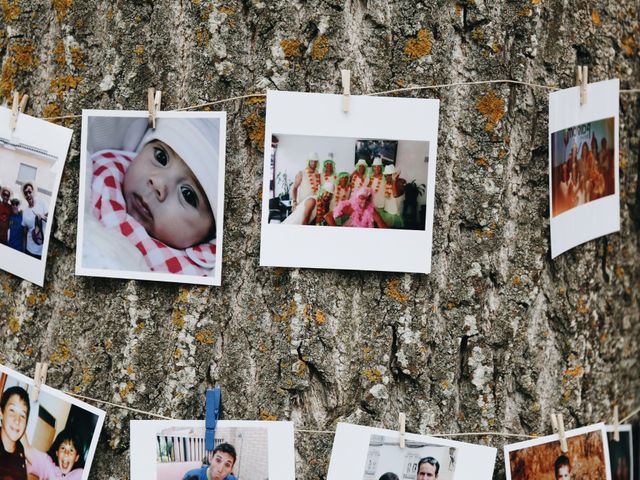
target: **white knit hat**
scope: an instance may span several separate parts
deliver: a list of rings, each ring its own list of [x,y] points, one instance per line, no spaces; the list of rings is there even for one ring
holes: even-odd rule
[[[372,166],[381,166],[383,165],[381,157],[377,156],[376,156],[373,161]]]
[[[383,174],[386,175],[391,175],[396,173],[396,169],[395,169],[394,165],[388,165],[386,166],[385,166]]]
[[[137,153],[148,143],[154,140],[159,140],[166,144],[178,154],[190,169],[202,187],[211,207],[214,218],[216,218],[217,206],[219,151],[219,135],[220,121],[216,118],[193,118],[189,119],[177,118],[161,118],[156,120],[156,130],[148,128],[137,149]]]
[[[361,160],[360,158],[356,164],[356,168],[361,165],[367,167],[367,163],[366,160],[365,160],[361,158]]]

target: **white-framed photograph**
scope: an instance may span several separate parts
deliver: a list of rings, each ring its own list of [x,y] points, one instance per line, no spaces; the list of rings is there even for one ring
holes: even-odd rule
[[[552,259],[577,245],[620,230],[619,151],[619,80],[610,80],[589,84],[587,88],[587,103],[580,105],[580,88],[576,87],[551,93],[549,97],[549,174],[551,253]]]
[[[89,478],[89,473],[104,420],[105,412],[50,387],[42,385],[36,400],[34,393],[33,380],[0,364],[0,435],[3,439],[0,443],[0,479],[31,480],[85,480]]]
[[[0,268],[42,287],[44,280],[47,254],[58,190],[72,135],[72,130],[25,114],[19,114],[15,131],[11,132],[10,126],[11,110],[0,106]]]
[[[130,427],[131,439],[131,480],[276,480],[295,480],[294,428],[292,422],[243,421],[221,420],[216,423],[214,449],[210,451],[205,448],[205,422],[201,420],[156,420],[150,421],[131,421]]]
[[[619,440],[615,440],[615,435],[616,427],[612,425],[606,426],[612,480],[634,480],[634,466],[633,449],[632,428],[632,424],[620,424],[617,428],[619,435]]]
[[[353,479],[358,480],[447,480],[458,479],[491,480],[493,474],[497,452],[496,448],[410,433],[405,434],[405,447],[401,449],[398,431],[349,424],[339,423],[336,430],[327,480]]]
[[[79,217],[76,260],[76,275],[163,281],[209,285],[221,285],[224,191],[226,112],[159,112],[155,128],[148,126],[148,111],[130,111],[83,110],[80,167]]]
[[[265,135],[260,266],[298,267],[430,273],[437,147],[439,100],[360,96],[350,96],[349,112],[342,112],[342,95],[268,91]]]
[[[607,436],[604,423],[598,423],[565,432],[569,452],[562,452],[559,435],[555,434],[504,446],[506,479],[511,480],[526,480],[534,478],[538,480],[563,480],[576,479],[599,480],[611,480],[611,474]]]

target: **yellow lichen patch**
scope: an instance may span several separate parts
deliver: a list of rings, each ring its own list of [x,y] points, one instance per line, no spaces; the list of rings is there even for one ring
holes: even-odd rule
[[[135,371],[133,366],[131,365],[130,364],[127,368],[127,373],[129,376],[133,375],[134,371]]]
[[[177,300],[176,298],[176,303],[188,303],[189,299],[190,292],[187,288],[181,287],[179,289],[179,294]]]
[[[301,42],[296,39],[285,39],[280,42],[280,45],[286,59],[290,60],[299,57],[301,54]]]
[[[608,244],[607,247],[607,251],[608,253],[612,253],[614,252],[614,248],[613,244]]]
[[[37,300],[37,295],[35,294],[31,294],[27,296],[26,301],[28,306],[34,306]]]
[[[61,114],[61,108],[59,104],[55,103],[50,103],[46,105],[45,105],[43,109],[43,117],[46,119],[50,118],[59,117]]]
[[[86,68],[86,66],[83,59],[83,55],[81,49],[76,47],[72,47],[70,50],[71,55],[72,63],[76,68],[81,70]]]
[[[244,100],[244,104],[246,105],[250,105],[263,104],[266,102],[266,96],[261,94],[258,96],[250,97]]]
[[[137,45],[133,48],[133,52],[137,55],[141,55],[145,51],[145,47],[142,45]]]
[[[59,345],[57,350],[53,352],[50,358],[50,363],[58,365],[63,363],[67,361],[70,357],[70,349],[65,340],[59,344]]]
[[[410,60],[415,60],[430,54],[432,49],[431,33],[426,29],[422,29],[417,32],[416,38],[409,38],[405,44],[404,53],[408,58]]]
[[[303,316],[306,322],[309,322],[311,319],[311,310],[312,308],[310,304],[305,304],[303,308]]]
[[[584,368],[581,366],[576,366],[576,367],[565,370],[564,373],[565,376],[576,377],[581,376],[584,372]]]
[[[195,335],[195,339],[200,343],[207,345],[211,345],[215,343],[215,341],[214,336],[212,331],[207,329],[203,329],[198,331]]]
[[[34,45],[28,44],[16,44],[11,47],[12,52],[14,56],[17,68],[20,70],[27,70],[35,64],[34,55],[33,57],[34,49]]]
[[[586,305],[585,306],[585,302],[584,298],[580,297],[578,300],[578,304],[576,307],[576,311],[581,314],[585,314],[588,313],[588,309]]]
[[[622,279],[624,276],[624,272],[625,274],[624,268],[621,266],[617,266],[615,269],[615,273],[617,278]]]
[[[483,43],[485,39],[485,34],[481,27],[477,27],[472,30],[471,35],[472,40],[477,43]]]
[[[262,150],[264,141],[265,125],[264,119],[255,112],[251,112],[243,121],[243,126],[248,129],[249,139],[256,148]]]
[[[11,332],[15,334],[16,333],[20,330],[20,323],[17,317],[13,315],[10,315],[8,319],[8,327]]]
[[[63,67],[66,63],[65,51],[64,42],[60,39],[56,44],[53,51],[54,57],[54,61],[61,67]]]
[[[481,167],[486,167],[490,164],[489,163],[484,157],[481,157],[475,160],[476,165],[480,166]]]
[[[75,89],[82,80],[79,76],[68,75],[66,76],[62,76],[51,80],[50,87],[50,91],[58,96],[61,100],[65,92],[71,89]]]
[[[297,360],[292,366],[292,368],[295,373],[298,377],[303,378],[306,374],[308,370],[308,367],[305,361],[301,360]]]
[[[474,230],[474,233],[477,237],[482,239],[491,238],[495,235],[496,224],[494,223],[490,225],[492,226],[482,228],[478,228]]]
[[[529,6],[525,6],[519,11],[518,11],[517,15],[520,17],[526,17],[531,15],[532,13],[532,11],[530,7]]]
[[[127,396],[133,389],[134,387],[134,383],[130,380],[128,381],[127,381],[126,385],[119,390],[119,394],[122,399],[124,400]]]
[[[106,350],[110,350],[111,349],[113,344],[111,339],[107,339],[104,341],[104,345]]]
[[[57,17],[58,22],[62,22],[64,20],[68,13],[69,8],[73,5],[73,0],[52,0],[52,5],[56,14],[56,19]]]
[[[271,415],[268,411],[268,410],[261,408],[260,411],[259,416],[260,420],[267,421],[275,421],[279,419],[276,415]]]
[[[92,378],[90,374],[90,370],[88,367],[84,367],[83,370],[83,382],[84,384],[88,384],[91,380]]]
[[[18,19],[21,11],[19,5],[19,0],[1,0],[0,4],[2,8],[3,15],[5,22],[9,23],[10,22]]]
[[[228,16],[230,16],[235,15],[236,11],[232,8],[227,6],[220,6],[218,10],[219,12]]]
[[[493,43],[492,41],[491,47],[492,51],[496,54],[500,53],[501,51],[501,47],[494,41]]]
[[[462,13],[462,7],[460,4],[456,4],[454,8],[454,13],[456,17],[461,17]]]
[[[449,381],[450,380],[444,379],[440,381],[440,385],[442,389],[446,390],[450,388],[451,385]]]
[[[136,324],[136,328],[135,329],[136,333],[140,333],[145,327],[145,322],[141,321]]]
[[[399,287],[400,279],[391,279],[387,284],[385,289],[385,293],[387,296],[400,303],[404,303],[409,299],[408,295],[400,291],[398,287]]]
[[[515,275],[512,281],[513,285],[515,285],[517,286],[522,284],[521,276]]]
[[[210,39],[210,33],[207,27],[203,26],[196,31],[196,44],[200,47],[202,48],[208,46]]]
[[[172,321],[173,325],[180,329],[184,328],[185,322],[185,318],[184,320],[185,313],[185,309],[182,307],[180,307],[175,310],[174,311],[172,315]]]
[[[496,92],[494,90],[490,90],[487,94],[483,95],[476,103],[476,109],[486,117],[486,123],[485,130],[488,132],[492,132],[495,128],[497,124],[505,115],[505,104],[504,100],[497,96]]]
[[[14,77],[17,72],[17,68],[15,60],[13,57],[8,57],[5,62],[2,68],[2,71],[0,75],[0,97],[10,98],[15,87]]]
[[[531,0],[532,5],[536,6],[541,4],[542,2],[542,0]]]
[[[382,373],[377,369],[364,369],[362,373],[370,382],[374,383],[379,382],[382,378]]]
[[[637,46],[635,39],[631,36],[627,36],[622,39],[621,46],[624,52],[627,56],[632,56]]]
[[[25,355],[29,356],[33,355],[33,348],[31,347],[27,347],[24,351]]]
[[[592,23],[596,26],[600,26],[601,24],[601,18],[599,13],[597,10],[593,9],[591,13],[591,17]]]
[[[316,310],[315,315],[315,320],[318,325],[324,325],[326,322],[326,317],[324,313],[320,310]]]
[[[448,302],[446,306],[447,310],[451,310],[455,308],[456,307],[455,303],[451,302]]]
[[[182,357],[183,353],[183,350],[179,348],[176,348],[174,352],[174,359],[178,360]]]
[[[63,291],[63,295],[68,298],[70,299],[74,299],[76,296],[75,292],[67,288],[66,287]]]
[[[329,44],[327,36],[321,35],[313,44],[311,52],[311,56],[313,60],[323,60],[326,56],[328,52],[329,48]]]
[[[364,359],[366,360],[370,357],[371,353],[373,350],[373,348],[369,346],[366,346],[362,348],[362,350],[364,355]]]

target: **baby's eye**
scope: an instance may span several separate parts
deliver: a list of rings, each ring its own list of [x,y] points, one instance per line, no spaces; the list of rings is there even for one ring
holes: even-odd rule
[[[197,194],[191,187],[183,184],[180,188],[181,193],[185,201],[195,208],[197,209],[199,202]]]
[[[154,157],[157,162],[161,165],[166,166],[168,162],[168,156],[166,152],[160,148],[154,148]]]

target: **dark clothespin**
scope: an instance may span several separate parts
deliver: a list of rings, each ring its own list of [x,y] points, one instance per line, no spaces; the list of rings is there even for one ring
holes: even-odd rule
[[[218,387],[211,389],[207,389],[206,394],[206,402],[205,407],[206,415],[205,424],[206,428],[205,437],[205,447],[207,451],[212,451],[215,447],[215,433],[217,422],[220,416],[221,408],[221,389]]]
[[[161,90],[156,91],[152,86],[148,90],[148,99],[149,125],[152,129],[156,129],[156,118],[161,108]]]

